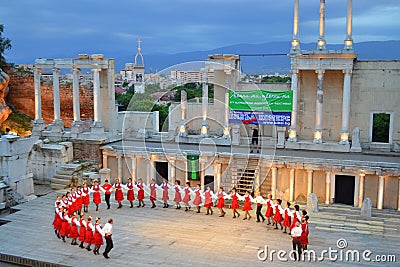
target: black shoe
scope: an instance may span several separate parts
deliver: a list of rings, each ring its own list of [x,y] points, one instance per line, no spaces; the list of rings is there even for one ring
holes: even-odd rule
[[[218,217],[224,217],[224,214],[223,214]]]
[[[236,216],[233,216],[233,218],[236,218]]]
[[[98,206],[96,206],[96,211],[98,211]]]
[[[257,153],[259,153],[259,150],[257,150]]]
[[[169,208],[169,204],[166,204],[166,208]]]
[[[145,207],[145,204],[143,203],[142,207]]]
[[[253,150],[251,150],[250,153],[253,153]]]
[[[248,218],[246,217],[244,218],[242,219],[245,220]]]
[[[260,220],[256,220],[257,223],[261,221]]]
[[[86,250],[91,251],[91,248],[89,247],[87,247]]]
[[[109,257],[107,254],[103,253],[102,253],[105,258],[108,259]]]
[[[83,249],[84,248],[83,244],[80,244],[79,247]]]

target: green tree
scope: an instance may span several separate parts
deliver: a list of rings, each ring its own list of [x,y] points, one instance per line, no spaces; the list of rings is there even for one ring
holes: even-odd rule
[[[167,119],[169,114],[169,109],[170,103],[166,104],[168,105],[154,105],[151,111],[159,111],[159,127],[160,131],[168,131],[168,123]]]
[[[3,37],[4,25],[2,24],[0,24],[0,67],[1,67],[6,64],[6,61],[4,57],[4,53],[6,50],[10,50],[12,48],[11,41],[9,38]]]
[[[127,110],[142,111],[150,112],[152,109],[154,105],[154,103],[152,100],[145,99],[143,100],[130,101],[132,102],[129,105]]]

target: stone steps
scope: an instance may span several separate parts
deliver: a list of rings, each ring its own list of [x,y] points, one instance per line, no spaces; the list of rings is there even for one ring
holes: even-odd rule
[[[54,178],[50,179],[50,184],[51,188],[56,190],[63,189],[67,188],[71,183],[71,181],[80,170],[84,167],[84,163],[80,164],[75,163],[71,163],[69,164],[65,164],[60,166],[60,168],[53,177]]]

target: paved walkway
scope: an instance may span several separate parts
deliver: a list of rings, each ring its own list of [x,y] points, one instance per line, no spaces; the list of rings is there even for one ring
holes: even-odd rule
[[[69,266],[266,266],[272,264],[276,266],[287,266],[289,262],[280,262],[275,254],[273,262],[263,262],[257,259],[258,250],[267,246],[270,253],[272,249],[289,251],[291,247],[291,237],[262,223],[256,223],[254,215],[250,221],[232,218],[230,210],[226,209],[227,217],[219,218],[216,210],[212,216],[204,216],[204,208],[201,214],[171,208],[167,209],[160,207],[151,210],[149,204],[144,208],[128,208],[126,204],[122,209],[116,209],[116,202],[109,211],[105,209],[105,204],[101,205],[100,211],[96,212],[93,206],[89,206],[89,214],[95,217],[100,216],[104,223],[110,217],[114,217],[114,233],[113,237],[115,248],[111,251],[109,260],[104,259],[102,255],[96,256],[92,253],[57,239],[52,228],[54,198],[57,193],[53,192],[17,207],[20,211],[3,218],[9,222],[0,226],[0,253]],[[323,207],[320,213],[311,216],[310,231],[310,249],[315,249],[318,256],[325,249],[337,249],[337,239],[344,238],[348,245],[344,252],[349,249],[363,251],[367,249],[373,251],[372,257],[378,254],[394,254],[400,262],[399,248],[400,244],[400,215],[391,212],[385,220],[385,213],[382,213],[371,222],[365,222],[358,219],[357,209],[339,206]],[[358,263],[331,262],[325,254],[323,262],[304,263],[289,263],[298,266],[340,266],[346,264],[361,266],[399,266],[395,263],[362,262]]]

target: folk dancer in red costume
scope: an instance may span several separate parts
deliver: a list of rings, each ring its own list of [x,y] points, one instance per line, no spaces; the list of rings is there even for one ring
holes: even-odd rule
[[[168,199],[169,201],[169,189],[171,189],[171,187],[168,183],[168,180],[164,178],[163,177],[163,182],[160,187],[163,191],[162,199],[164,203],[163,209],[164,208],[169,208]]]
[[[58,236],[58,230],[57,230],[59,222],[58,217],[59,219],[58,213],[61,206],[61,197],[62,196],[58,195],[54,204],[55,213],[54,217],[53,222],[52,224],[55,232],[55,235]]]
[[[252,202],[254,201],[249,191],[246,191],[245,195],[243,197],[239,197],[244,200],[244,205],[242,209],[245,213],[245,217],[242,219],[244,220],[248,219],[249,220],[251,219],[251,215],[250,215],[249,211],[252,210],[251,203]]]
[[[185,184],[185,188],[181,191],[184,193],[184,197],[182,201],[184,203],[185,207],[185,211],[189,211],[191,207],[189,204],[189,202],[191,199],[190,193],[194,193],[190,187],[190,182],[186,182]]]
[[[77,195],[75,189],[71,187],[70,189],[71,195],[70,193],[72,205],[70,208],[70,212],[71,212],[70,216],[72,217],[73,213],[77,210],[76,200],[77,202]]]
[[[274,216],[273,210],[274,202],[273,204],[272,195],[270,194],[268,194],[268,197],[266,201],[267,207],[265,215],[267,219],[267,225],[271,225],[270,224],[274,225],[273,220],[273,214]]]
[[[99,255],[100,254],[99,251],[100,248],[103,244],[103,239],[104,233],[102,229],[101,223],[101,219],[100,218],[96,218],[94,230],[93,240],[94,247],[93,252],[95,255]]]
[[[110,209],[110,201],[112,186],[108,181],[107,179],[106,179],[104,184],[101,187],[103,190],[105,194],[105,201],[107,205],[107,209]]]
[[[290,216],[291,212],[290,209],[291,203],[289,202],[286,203],[286,208],[284,210],[284,220],[282,225],[284,230],[283,233],[287,233],[286,230],[288,228],[290,233],[291,218]]]
[[[308,244],[309,243],[308,238],[309,232],[308,223],[309,217],[310,216],[306,215],[302,218],[301,226],[302,230],[301,239],[301,245],[303,250],[307,250]]]
[[[97,180],[94,180],[94,184],[91,189],[91,190],[93,193],[93,202],[96,206],[96,211],[98,211],[99,204],[101,203],[101,199],[100,192],[101,191],[105,190],[100,186],[99,185]]]
[[[79,226],[81,226],[78,219],[77,218],[77,214],[78,213],[74,212],[72,217],[71,220],[71,228],[70,232],[69,237],[70,238],[72,239],[71,244],[72,245],[78,245],[76,241],[79,236],[78,227]]]
[[[124,198],[122,190],[123,186],[123,185],[120,184],[120,182],[119,178],[116,178],[113,187],[116,191],[115,192],[115,199],[118,203],[118,207],[116,208],[122,208],[122,202]]]
[[[87,184],[86,181],[83,185],[82,192],[82,198],[83,210],[84,212],[88,212],[88,207],[90,203],[90,198],[89,193],[90,195],[90,189]]]
[[[71,217],[73,213],[73,200],[70,192],[67,192],[66,195],[68,211],[68,216]]]
[[[157,199],[157,194],[156,190],[161,188],[156,184],[154,177],[153,179],[152,177],[151,182],[147,188],[145,189],[150,190],[150,200],[152,204],[151,208],[155,208],[156,207],[155,202]]]
[[[76,211],[79,216],[81,214],[83,201],[82,196],[82,190],[81,186],[77,186],[76,195]]]
[[[141,178],[140,179],[139,177],[138,182],[136,185],[138,191],[137,198],[139,202],[138,208],[141,207],[145,207],[144,198],[144,189],[146,185],[143,182]]]
[[[60,233],[59,233],[64,243],[65,242],[66,242],[65,238],[69,236],[71,228],[70,225],[71,219],[68,215],[68,213],[69,213],[67,208],[65,208],[62,215],[62,224],[61,228]]]
[[[214,195],[213,191],[212,191],[210,186],[207,186],[207,188],[205,192],[204,193],[205,203],[204,201],[204,206],[206,209],[206,213],[205,215],[213,214],[212,205],[213,207],[213,199]]]
[[[224,217],[226,213],[223,209],[225,204],[225,198],[229,197],[228,196],[224,191],[223,187],[220,187],[217,194],[216,194],[218,201],[216,206],[220,211],[220,216],[218,217]]]
[[[92,218],[90,215],[87,220],[86,227],[85,238],[85,242],[87,245],[86,249],[89,251],[91,251],[91,244],[94,242],[93,237],[93,233],[94,227],[92,223],[91,224]]]
[[[195,205],[197,209],[197,212],[195,213],[200,213],[200,209],[201,209],[200,205],[202,204],[202,192],[200,188],[201,185],[199,184],[197,184],[195,190],[193,191],[195,195],[195,199],[193,201],[193,205]]]
[[[134,184],[132,182],[132,178],[128,178],[128,182],[124,187],[128,190],[127,193],[127,199],[130,203],[130,208],[133,208],[133,201],[135,200],[134,193]]]
[[[290,228],[291,231],[296,225],[296,222],[301,222],[301,216],[299,211],[300,209],[299,205],[294,205],[294,209],[290,214],[292,221]]]
[[[240,215],[238,211],[237,210],[239,207],[239,202],[238,202],[240,195],[236,192],[236,188],[234,188],[231,190],[231,194],[228,196],[232,199],[231,208],[233,211],[233,218],[236,218],[236,213],[238,218]]]
[[[265,219],[261,212],[262,209],[262,205],[266,203],[266,202],[263,197],[262,197],[260,192],[258,192],[257,191],[256,196],[254,199],[255,202],[257,207],[256,210],[256,215],[257,219],[256,222],[260,222],[260,218],[262,219],[262,223],[263,221],[264,223]]]
[[[174,188],[175,192],[174,201],[176,204],[176,209],[180,209],[181,208],[180,203],[182,201],[181,192],[182,189],[180,185],[180,180],[177,180],[176,179]]]
[[[63,212],[64,208],[60,203],[59,205],[55,210],[55,216],[53,221],[53,225],[55,232],[56,236],[60,239],[61,238],[60,233],[61,227],[62,229],[63,217]]]
[[[284,211],[281,205],[282,201],[281,199],[277,199],[276,202],[273,207],[275,212],[274,214],[273,221],[274,219],[275,228],[273,229],[278,229],[278,223],[281,227],[280,231],[281,230],[283,230],[282,220],[283,221],[282,213],[284,213]]]
[[[86,222],[84,218],[85,217],[84,213],[81,213],[80,216],[79,225],[80,223],[79,235],[78,240],[82,243],[80,243],[79,247],[83,249],[84,247],[85,238],[86,230],[86,226],[87,228]]]

